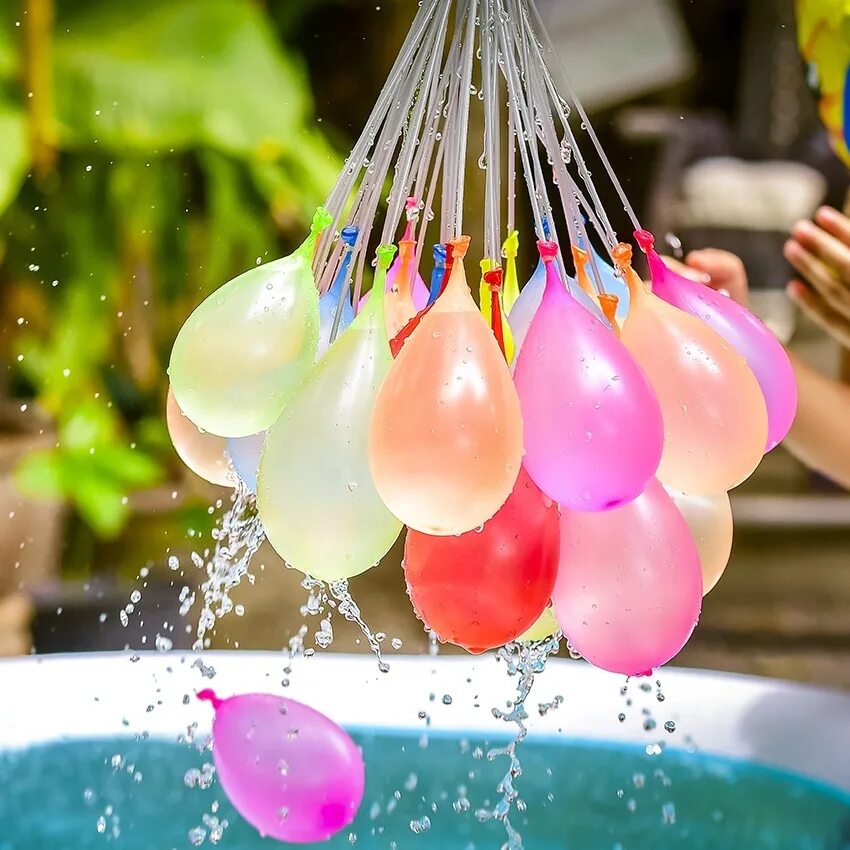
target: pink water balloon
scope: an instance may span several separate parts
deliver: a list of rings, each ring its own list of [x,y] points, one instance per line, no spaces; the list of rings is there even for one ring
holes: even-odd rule
[[[230,801],[241,815],[264,836],[291,843],[309,843],[327,840],[354,820],[364,794],[365,770],[362,753],[348,734],[331,720],[310,707],[289,699],[267,694],[248,694],[220,700],[212,690],[202,690],[197,697],[212,704],[216,712],[213,726],[214,754],[218,778]]]
[[[696,624],[701,610],[702,579],[698,552],[684,519],[661,484],[654,480],[643,494],[629,504],[607,512],[595,513],[561,510],[561,559],[553,599],[558,622],[576,650],[594,666],[626,676],[647,674],[675,656],[686,643]]]
[[[554,242],[540,242],[539,248],[546,267],[546,286],[540,308],[535,315],[517,361],[514,377],[520,399],[524,426],[525,468],[541,490],[562,506],[581,511],[607,510],[635,499],[655,476],[663,450],[663,431],[661,411],[647,378],[612,330],[578,303],[568,292],[555,263],[558,247]]]
[[[794,371],[787,354],[777,338],[759,318],[729,297],[683,276],[667,267],[653,248],[653,235],[646,231],[637,231],[635,236],[642,249],[647,253],[651,276],[653,293],[668,303],[702,320],[746,359],[761,388],[767,406],[768,428],[767,451],[774,448],[787,436],[796,415],[798,395]]]

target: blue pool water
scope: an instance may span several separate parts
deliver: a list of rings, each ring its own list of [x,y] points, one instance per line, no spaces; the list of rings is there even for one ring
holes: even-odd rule
[[[667,749],[662,754],[648,754],[644,749],[540,738],[527,741],[522,748],[524,771],[519,783],[527,811],[514,817],[528,850],[823,850],[850,850],[850,799],[839,792],[793,776],[761,768]],[[112,846],[129,850],[166,850],[191,847],[187,834],[218,801],[217,817],[231,822],[218,846],[243,850],[274,847],[276,843],[263,840],[231,809],[216,783],[206,789],[184,785],[185,772],[211,760],[211,756],[179,743],[116,739],[54,744],[0,755],[0,850],[82,850]],[[478,823],[474,810],[497,797],[493,791],[505,768],[504,758],[490,764],[478,748],[487,749],[487,742],[433,734],[427,741],[409,732],[356,733],[367,762],[367,793],[356,823],[324,847],[372,850],[499,850],[505,837],[500,825]],[[428,817],[431,827],[411,830],[410,823]]]

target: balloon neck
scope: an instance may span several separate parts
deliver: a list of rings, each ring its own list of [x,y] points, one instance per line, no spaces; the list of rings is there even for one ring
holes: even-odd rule
[[[515,260],[518,254],[519,246],[519,234],[517,230],[512,230],[503,244],[503,253],[505,258],[509,260]]]
[[[557,243],[549,241],[541,240],[538,243],[538,249],[542,260],[547,266],[552,265],[559,251]]]
[[[616,314],[619,302],[618,296],[608,293],[600,293],[597,298],[603,313],[617,336],[620,336],[620,329],[616,319]]]
[[[319,235],[329,226],[334,222],[333,217],[327,209],[323,207],[318,207],[313,217],[309,234],[305,240],[295,253],[301,256],[308,256],[312,257],[318,242]]]
[[[650,232],[641,230],[635,232],[635,238],[646,255],[650,273],[652,291],[660,297],[666,299],[671,293],[671,283],[679,276],[666,266],[660,256],[654,249],[654,238]]]
[[[633,269],[631,263],[633,254],[631,246],[626,243],[618,243],[612,251],[612,256],[616,269],[619,271],[627,285],[629,292],[630,300],[637,300],[646,293],[646,286],[637,274]]]
[[[448,243],[452,250],[452,260],[458,260],[463,261],[468,251],[471,240],[469,236],[464,235],[451,240]]]
[[[404,239],[399,243],[399,268],[394,280],[392,290],[402,294],[402,296],[411,297],[413,283],[412,279],[413,275],[413,263],[415,259],[415,255],[416,241]]]
[[[596,297],[596,292],[587,273],[587,267],[589,260],[589,256],[587,251],[575,245],[571,248],[576,272],[576,278],[581,288],[589,297]]]
[[[204,689],[196,693],[196,697],[201,701],[210,703],[215,710],[218,710],[224,701],[220,699],[212,689]]]
[[[405,231],[401,242],[415,242],[415,234],[414,236],[415,226],[419,217],[419,200],[414,196],[409,196],[406,202],[406,217],[407,221]]]
[[[482,298],[489,296],[491,327],[502,354],[507,361],[507,349],[505,339],[501,300],[504,270],[497,267],[486,271],[483,276],[483,282],[487,292],[482,292]]]
[[[387,274],[397,251],[394,245],[380,245],[376,251],[377,261],[375,276],[367,304],[367,308],[370,313],[383,315]]]

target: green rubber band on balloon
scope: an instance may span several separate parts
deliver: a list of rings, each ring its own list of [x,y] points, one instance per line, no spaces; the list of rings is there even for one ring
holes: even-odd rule
[[[368,295],[368,299],[365,306],[355,319],[355,323],[363,324],[369,320],[361,319],[362,316],[379,316],[382,324],[384,320],[383,316],[387,273],[393,261],[397,250],[395,245],[385,244],[378,247],[376,251],[377,265],[372,287]]]
[[[317,236],[333,223],[334,219],[331,213],[323,206],[319,206],[314,214],[311,226],[311,234],[315,233]]]

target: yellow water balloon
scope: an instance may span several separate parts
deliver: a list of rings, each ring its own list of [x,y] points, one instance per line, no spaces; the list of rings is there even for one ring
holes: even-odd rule
[[[278,421],[270,428],[261,459],[258,483],[258,509],[270,543],[287,564],[319,580],[330,581],[352,578],[373,566],[387,553],[401,531],[401,522],[386,508],[375,487],[369,467],[367,438],[374,401],[392,363],[384,319],[384,293],[387,270],[396,251],[391,245],[378,248],[378,269],[369,299],[360,313],[288,401]]]
[[[540,616],[536,622],[525,632],[516,639],[517,642],[533,642],[543,640],[553,635],[560,630],[560,626],[556,618],[553,607],[550,605]]]
[[[319,328],[319,300],[311,265],[318,235],[333,221],[329,213],[320,207],[314,218],[309,237],[291,256],[251,269],[218,289],[195,309],[179,332],[172,350],[169,375],[176,402],[193,423],[209,433],[234,438],[255,434],[270,427],[279,416],[286,398],[312,367],[317,352]]]
[[[703,578],[703,596],[715,587],[729,563],[733,540],[733,518],[729,496],[725,493],[710,495],[688,495],[665,485],[666,490],[673,500],[689,527],[699,555]]]

